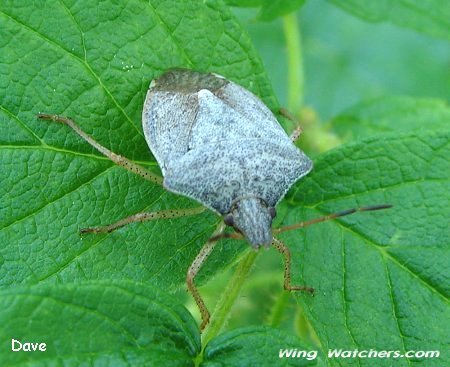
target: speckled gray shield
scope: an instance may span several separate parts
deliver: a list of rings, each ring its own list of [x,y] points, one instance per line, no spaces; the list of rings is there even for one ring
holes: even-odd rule
[[[148,145],[159,164],[164,178],[164,186],[170,191],[192,198],[225,217],[225,223],[242,233],[253,247],[268,246],[272,241],[272,221],[275,214],[274,208],[293,184],[312,170],[312,162],[291,140],[279,124],[272,112],[251,92],[217,74],[208,74],[182,69],[174,69],[153,80],[146,97],[142,115],[143,129]]]

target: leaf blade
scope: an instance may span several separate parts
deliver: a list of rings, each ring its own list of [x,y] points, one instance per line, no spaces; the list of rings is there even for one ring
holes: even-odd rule
[[[2,290],[0,318],[3,326],[0,332],[4,346],[1,352],[2,362],[10,364],[25,363],[30,357],[25,353],[11,353],[11,338],[22,342],[46,342],[46,352],[33,354],[33,363],[41,363],[46,366],[64,359],[65,364],[75,366],[83,363],[125,365],[129,363],[142,365],[165,361],[175,366],[193,366],[192,360],[200,350],[200,337],[196,323],[187,310],[161,291],[151,287],[124,281],[118,282],[90,282],[60,285],[39,285]]]
[[[346,141],[364,139],[375,135],[404,133],[413,131],[418,135],[425,133],[431,130],[445,130],[450,120],[450,109],[448,105],[445,101],[437,99],[417,98],[402,96],[385,96],[371,100],[362,102],[344,111],[330,121],[331,129]]]
[[[274,328],[259,326],[252,326],[254,327],[241,328],[230,331],[220,335],[209,342],[205,348],[203,361],[200,365],[205,367],[221,365],[232,366],[242,366],[242,362],[246,360],[248,355],[252,355],[252,365],[305,366],[317,365],[317,351],[314,356],[314,351],[304,347],[298,339]],[[295,350],[304,351],[308,354],[298,358],[294,355],[283,358],[279,356],[284,351],[290,351]]]
[[[296,298],[303,305],[324,348],[398,350],[404,353],[411,350],[444,350],[448,337],[448,324],[431,320],[447,320],[450,313],[448,283],[445,279],[449,269],[445,260],[433,262],[438,258],[448,259],[449,238],[447,219],[450,215],[447,192],[450,187],[449,167],[449,132],[440,130],[417,136],[413,133],[381,136],[342,146],[322,156],[317,162],[315,169],[293,192],[284,222],[289,224],[352,207],[386,203],[394,205],[389,210],[344,217],[338,220],[310,227],[298,233],[287,233],[282,237],[291,249],[296,283],[305,283],[316,288],[316,295],[313,299],[297,293]],[[367,359],[359,359],[360,365],[371,365]],[[439,362],[445,364],[446,357],[441,354]],[[329,177],[339,177],[338,182],[331,182]],[[428,331],[417,325],[431,325]],[[299,280],[298,274],[303,274],[303,282]],[[432,305],[433,312],[425,312]],[[344,360],[335,363],[343,364]]]
[[[65,3],[51,1],[42,6],[19,7],[4,2],[0,9],[2,39],[9,41],[2,44],[0,59],[0,85],[8,89],[8,94],[0,94],[1,118],[8,123],[0,125],[2,170],[0,174],[5,201],[0,210],[3,267],[0,271],[0,282],[3,286],[48,281],[68,281],[125,277],[141,281],[153,281],[174,288],[183,283],[188,266],[214,229],[219,218],[210,213],[163,222],[129,226],[109,235],[78,237],[79,228],[108,224],[141,211],[199,206],[196,202],[166,192],[161,188],[135,178],[124,170],[114,166],[67,127],[35,119],[36,112],[50,112],[69,115],[88,133],[105,146],[157,172],[157,165],[150,153],[140,127],[142,104],[151,79],[168,68],[181,66],[220,73],[245,85],[261,96],[270,105],[275,106],[276,102],[260,60],[242,28],[223,3],[215,0],[206,1],[178,2],[156,0],[146,4],[138,1],[116,4],[101,4],[88,0]],[[215,254],[199,280],[225,266],[223,257],[234,259],[242,248],[225,244],[222,251]],[[19,81],[9,86],[11,74]],[[115,36],[110,29],[118,29]]]

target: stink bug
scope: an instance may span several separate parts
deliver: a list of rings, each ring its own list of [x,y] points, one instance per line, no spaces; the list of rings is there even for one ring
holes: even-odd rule
[[[289,249],[272,234],[290,230],[357,212],[390,208],[388,204],[348,210],[294,225],[272,230],[272,221],[276,214],[275,207],[292,185],[312,170],[312,162],[294,143],[302,131],[297,129],[290,137],[286,134],[271,111],[251,92],[217,74],[208,74],[182,69],[172,69],[151,82],[143,108],[142,121],[146,140],[161,169],[163,179],[129,160],[110,151],[81,130],[71,118],[41,113],[38,118],[51,120],[68,125],[86,141],[118,165],[156,184],[161,184],[168,190],[196,200],[222,217],[224,224],[235,229],[235,233],[226,233],[222,230],[211,237],[194,260],[187,273],[187,285],[199,308],[202,316],[202,331],[209,321],[209,313],[194,283],[194,278],[220,238],[245,238],[254,249],[272,245],[283,254],[285,262],[284,288],[291,291],[301,290],[313,293],[313,288],[291,285],[290,278],[291,257]],[[81,233],[99,233],[110,232],[129,223],[199,214],[203,209],[193,208],[139,213],[110,225],[82,229]]]

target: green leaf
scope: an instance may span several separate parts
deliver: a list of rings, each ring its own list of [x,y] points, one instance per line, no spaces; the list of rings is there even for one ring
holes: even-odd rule
[[[70,128],[35,118],[39,111],[71,116],[87,132],[105,146],[158,172],[157,164],[150,153],[141,129],[142,106],[150,81],[170,67],[184,67],[220,73],[249,88],[264,99],[269,106],[276,107],[276,101],[260,61],[253,48],[248,37],[225,5],[216,0],[179,2],[156,0],[150,2],[134,1],[116,3],[89,1],[63,3],[56,0],[22,7],[4,1],[0,7],[0,90],[9,92],[0,94],[0,175],[2,204],[0,208],[0,285],[7,286],[25,283],[123,278],[152,283],[170,289],[176,289],[184,282],[187,269],[216,226],[219,218],[208,211],[196,216],[142,224],[134,224],[107,235],[87,235],[81,239],[78,233],[80,228],[109,224],[137,212],[174,208],[197,207],[198,203],[168,192],[116,166],[84,142]],[[213,254],[198,281],[229,264],[246,244],[225,243]]]
[[[311,366],[317,364],[317,353],[309,347],[305,348],[297,338],[288,335],[276,329],[268,327],[250,327],[246,328],[240,328],[224,333],[210,342],[206,347],[204,353],[203,361],[199,366],[206,367],[228,366],[229,367],[249,365],[256,366]],[[310,353],[300,358],[295,356],[282,358],[279,356],[284,352],[290,352],[295,350]]]
[[[173,208],[196,207],[198,203],[170,193],[115,166],[91,148],[66,127],[36,120],[34,115],[40,111],[70,115],[89,133],[106,146],[157,172],[157,165],[149,153],[140,126],[142,103],[150,80],[168,68],[178,66],[218,72],[252,90],[274,109],[277,105],[262,65],[247,36],[226,7],[219,1],[141,1],[120,2],[47,2],[43,5],[0,4],[0,198],[0,280],[3,301],[16,296],[31,303],[34,294],[50,294],[72,300],[89,301],[102,308],[99,287],[77,289],[81,281],[95,281],[107,291],[115,279],[129,279],[133,282],[151,283],[166,292],[181,289],[187,268],[218,222],[218,218],[207,211],[197,216],[129,226],[107,235],[79,237],[78,228],[107,224],[140,211]],[[280,236],[292,250],[293,282],[315,286],[317,293],[315,297],[299,294],[295,297],[304,307],[324,353],[328,347],[392,350],[444,350],[448,344],[448,272],[449,162],[448,136],[439,117],[433,129],[419,134],[417,130],[379,136],[341,147],[318,158],[313,173],[297,184],[279,208],[278,225],[289,224],[350,207],[384,203],[394,204],[394,208],[382,212],[362,213]],[[212,255],[200,275],[200,282],[232,263],[246,244],[242,242],[223,242]],[[242,331],[236,331],[237,344],[225,333],[222,345],[213,339],[208,350],[211,361],[225,350],[231,361],[239,354],[227,347],[243,344]],[[64,324],[64,317],[75,319],[79,313],[63,312],[48,315],[35,303],[43,325]],[[111,295],[112,312],[122,312],[113,308],[124,298],[129,309],[149,304],[149,299],[128,298],[118,291],[118,295]],[[11,302],[2,309],[11,313],[7,320],[24,328],[30,317],[16,318],[22,304]],[[180,336],[183,341],[196,339],[189,317],[175,325],[186,327]],[[187,349],[181,343],[182,353],[174,352],[181,362],[189,354],[189,364],[198,347]],[[120,349],[121,341],[108,334],[109,342]],[[64,343],[67,332],[60,331],[58,344]],[[254,337],[249,347],[258,345],[261,334]],[[155,343],[153,352],[156,359],[161,346]],[[349,361],[330,360],[328,364],[345,364]],[[442,355],[438,362],[447,365],[447,356]],[[173,310],[171,297],[164,305]],[[151,336],[158,325],[146,329]],[[78,318],[85,331],[89,324]],[[36,283],[48,283],[33,287],[20,287]],[[360,360],[359,365],[369,365],[371,361]],[[32,307],[27,303],[25,308],[30,316]],[[90,337],[80,341],[84,348]]]
[[[19,347],[19,343],[45,343],[45,352],[34,352],[31,358],[33,364],[52,365],[62,360],[68,366],[78,366],[82,364],[101,365],[148,365],[191,366],[200,351],[200,335],[197,324],[186,309],[162,291],[146,285],[123,281],[105,282],[101,280],[71,284],[50,285],[46,284],[19,287],[0,290],[0,337],[1,343],[0,358],[5,365],[16,365],[30,361],[30,353],[11,351],[13,338],[15,348]],[[238,366],[255,348],[259,351],[252,359],[252,364],[265,365],[271,363],[283,366],[299,365],[304,366],[317,364],[316,357],[310,354],[300,363],[294,358],[279,359],[280,349],[310,351],[302,347],[299,340],[276,329],[267,327],[253,327],[234,330],[212,340],[205,349],[203,366]]]
[[[244,1],[236,0],[226,0],[226,3],[231,6],[242,7],[249,7],[260,8],[257,16],[257,20],[264,21],[271,21],[279,17],[283,16],[292,12],[296,10],[302,6],[305,2],[305,0],[242,0]]]
[[[56,365],[63,362],[65,366],[96,365],[120,366],[145,365],[193,366],[193,359],[200,350],[200,335],[195,321],[185,308],[159,290],[146,286],[129,282],[107,282],[94,281],[84,283],[57,285],[38,285],[0,290],[0,338],[1,342],[0,357],[3,365],[24,365],[29,362],[35,365]],[[11,352],[12,339],[25,343],[46,343],[46,352]]]
[[[331,121],[332,128],[338,135],[346,140],[356,140],[368,137],[372,137],[378,134],[395,134],[414,131],[418,136],[431,130],[448,129],[450,121],[450,108],[447,102],[435,99],[425,99],[397,96],[388,96],[361,103],[344,111]]]
[[[350,350],[398,350],[402,353],[411,350],[440,350],[441,354],[439,361],[432,365],[445,365],[449,363],[448,356],[443,353],[449,342],[450,317],[448,276],[450,269],[448,260],[450,237],[448,222],[450,215],[450,199],[448,193],[450,189],[450,131],[430,132],[416,136],[414,132],[385,136],[381,135],[352,144],[342,146],[321,156],[316,162],[315,168],[309,176],[297,184],[280,208],[280,215],[284,215],[283,224],[290,224],[349,208],[378,204],[392,204],[394,208],[377,212],[361,213],[309,227],[301,231],[288,232],[280,236],[291,249],[293,262],[293,284],[306,284],[317,289],[314,298],[304,294],[296,294],[297,300],[303,305],[324,350],[338,348]],[[333,365],[348,365],[345,359],[329,361]],[[358,364],[372,366],[374,361],[361,358]],[[402,358],[399,365],[408,365],[408,361]]]
[[[364,0],[328,0],[347,11],[366,20],[373,22],[383,22],[388,21],[400,26],[410,28],[427,34],[437,38],[450,39],[450,3],[445,0],[409,0],[405,1],[397,0],[380,0],[376,1]]]

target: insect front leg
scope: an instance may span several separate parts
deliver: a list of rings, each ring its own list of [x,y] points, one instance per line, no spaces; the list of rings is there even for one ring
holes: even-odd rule
[[[145,179],[162,186],[163,179],[159,176],[138,165],[126,158],[111,151],[99,143],[86,133],[70,118],[53,114],[39,113],[37,117],[42,120],[49,120],[65,124],[71,128],[81,137],[87,142],[112,161],[118,165],[126,169],[135,174],[139,175]]]
[[[192,295],[199,309],[201,314],[202,322],[200,326],[200,330],[203,331],[206,326],[209,322],[210,314],[197,288],[194,283],[194,279],[201,267],[207,259],[211,253],[220,237],[220,235],[224,230],[225,226],[222,222],[218,229],[202,248],[192,263],[187,272],[186,279],[187,286],[188,290]]]
[[[122,219],[116,222],[109,225],[95,227],[85,228],[80,229],[80,234],[93,233],[109,233],[115,230],[131,223],[148,221],[162,219],[169,219],[199,214],[207,209],[204,207],[195,207],[197,208],[179,209],[172,209],[164,210],[153,212],[144,212],[138,213],[128,217]]]
[[[301,286],[291,285],[291,256],[289,248],[281,241],[274,237],[273,240],[272,245],[283,255],[284,259],[284,289],[291,291],[303,291],[308,292],[312,294],[314,293],[314,289],[310,287],[306,286]]]

